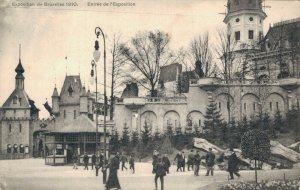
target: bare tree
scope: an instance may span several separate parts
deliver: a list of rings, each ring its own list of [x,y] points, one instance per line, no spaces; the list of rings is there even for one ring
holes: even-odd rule
[[[219,29],[217,35],[217,42],[215,46],[215,51],[217,56],[220,61],[220,65],[221,73],[226,82],[226,84],[228,84],[234,75],[234,74],[238,69],[236,68],[240,68],[240,63],[235,63],[236,58],[237,60],[237,55],[235,51],[237,46],[236,42],[233,38],[228,30],[224,29]]]
[[[136,82],[140,85],[146,89],[150,90],[152,97],[156,95],[155,88],[158,82],[160,74],[160,67],[176,61],[176,56],[172,55],[168,47],[170,40],[170,36],[166,33],[159,31],[151,32],[153,31],[138,32],[135,37],[132,37],[130,46],[123,44],[120,49],[123,56],[127,59],[130,66],[130,71],[127,75],[131,80]]]
[[[110,51],[112,58],[112,68],[111,75],[112,81],[111,79],[111,84],[110,111],[110,120],[114,119],[113,118],[113,115],[115,99],[115,94],[116,94],[120,93],[117,91],[122,84],[122,79],[123,77],[122,70],[123,72],[122,68],[125,64],[127,59],[122,55],[121,48],[121,44],[120,40],[121,36],[120,34],[116,35],[116,33],[113,38],[112,47],[111,51]]]
[[[196,67],[195,64],[198,60],[199,61],[202,63],[201,69],[202,69],[204,73],[204,77],[208,77],[213,75],[215,71],[214,68],[215,68],[213,64],[212,63],[212,52],[210,48],[211,46],[210,42],[209,33],[207,32],[203,35],[199,35],[193,39],[190,43],[189,48],[189,56],[193,66]]]

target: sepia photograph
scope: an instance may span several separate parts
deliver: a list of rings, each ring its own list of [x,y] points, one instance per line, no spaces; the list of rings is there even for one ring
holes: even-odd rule
[[[155,190],[300,190],[300,0],[75,0],[0,0],[0,190]]]

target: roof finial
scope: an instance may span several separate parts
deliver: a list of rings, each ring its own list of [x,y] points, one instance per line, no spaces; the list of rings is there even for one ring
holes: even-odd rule
[[[21,44],[19,44],[19,63],[21,63]]]
[[[66,63],[66,77],[67,75],[67,56],[65,57]]]

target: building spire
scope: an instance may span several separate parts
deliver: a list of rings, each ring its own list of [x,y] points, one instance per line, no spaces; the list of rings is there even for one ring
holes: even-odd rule
[[[21,44],[19,44],[19,63],[21,63]]]

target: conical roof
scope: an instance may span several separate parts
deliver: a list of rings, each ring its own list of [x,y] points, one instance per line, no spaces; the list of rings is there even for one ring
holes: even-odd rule
[[[58,97],[59,96],[58,93],[57,88],[55,87],[53,92],[52,97]]]

